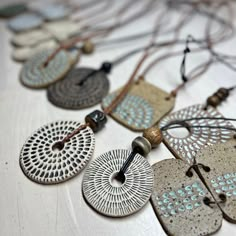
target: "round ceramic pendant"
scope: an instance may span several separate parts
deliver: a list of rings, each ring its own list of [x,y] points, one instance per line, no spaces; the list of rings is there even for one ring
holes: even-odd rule
[[[52,85],[48,89],[48,98],[51,102],[57,106],[64,108],[73,109],[81,109],[93,106],[101,102],[103,97],[107,95],[109,88],[109,82],[106,75],[103,71],[97,71],[92,69],[86,68],[75,68],[69,72],[67,76],[62,80]]]
[[[107,216],[118,217],[126,216],[134,213],[141,209],[148,201],[151,195],[153,187],[153,173],[151,167],[145,158],[138,154],[136,154],[133,161],[125,174],[125,181],[116,183],[115,181],[115,177],[131,152],[128,150],[114,150],[101,155],[94,161],[91,164],[85,173],[83,180],[82,188],[84,196],[89,205],[94,208],[98,212]]]
[[[8,27],[12,30],[16,32],[19,32],[29,30],[40,26],[43,22],[43,18],[35,14],[27,13],[28,14],[23,14],[14,18],[8,22]]]
[[[34,54],[38,53],[43,50],[49,49],[49,50],[56,47],[58,45],[56,41],[54,40],[47,40],[49,41],[45,41],[35,46],[29,47],[15,48],[13,52],[12,57],[13,59],[19,62],[23,62],[27,60],[33,56]]]
[[[114,109],[110,115],[121,124],[134,131],[142,131],[154,125],[166,114],[173,108],[175,100],[172,96],[169,100],[169,94],[159,88],[152,85],[144,81],[139,81],[141,82],[133,84],[129,92],[124,98],[120,104]],[[105,97],[102,103],[102,107],[105,108],[109,106],[116,97],[120,90],[112,93]]]
[[[22,148],[20,155],[20,165],[25,175],[33,181],[42,184],[53,184],[63,182],[77,175],[87,164],[93,153],[95,142],[93,131],[88,127],[82,130],[68,141],[63,144],[60,141],[66,136],[81,125],[79,122],[73,121],[57,121],[44,126],[39,129],[30,136]]]
[[[2,17],[7,18],[12,17],[24,12],[27,8],[25,4],[23,3],[16,3],[18,4],[13,4],[5,6],[0,8],[0,17]]]
[[[69,8],[64,5],[60,4],[50,4],[52,5],[48,5],[40,9],[39,8],[39,13],[41,14],[44,19],[49,21],[56,20],[64,18],[68,16],[70,12]]]
[[[173,133],[171,129],[170,130],[162,131],[164,141],[167,146],[176,157],[185,161],[191,164],[194,164],[194,159],[198,151],[203,148],[214,144],[226,142],[232,138],[235,132],[230,130],[220,129],[212,129],[205,127],[208,126],[216,126],[214,127],[222,126],[233,127],[231,123],[220,119],[216,120],[205,119],[195,120],[197,119],[185,122],[186,126],[185,132],[180,130],[178,134]],[[161,128],[170,123],[175,121],[201,117],[216,117],[220,118],[224,117],[214,108],[210,107],[206,110],[204,108],[205,106],[201,104],[197,104],[186,108],[168,115],[162,119],[159,125]],[[204,128],[196,127],[190,127],[193,126],[205,126]]]
[[[44,66],[44,64],[49,55],[53,54],[53,49],[50,50],[44,50],[32,56],[24,65],[22,69],[20,78],[23,84],[28,87],[35,88],[42,88],[46,87],[60,79],[62,79],[72,66],[75,61],[75,57],[78,51],[74,50],[70,53],[64,50],[62,50],[49,62],[47,66]]]
[[[35,29],[37,30],[33,30],[25,32],[24,32],[14,35],[11,41],[14,45],[22,47],[30,46],[34,46],[38,44],[48,40],[52,38],[52,35],[46,31],[41,29]]]

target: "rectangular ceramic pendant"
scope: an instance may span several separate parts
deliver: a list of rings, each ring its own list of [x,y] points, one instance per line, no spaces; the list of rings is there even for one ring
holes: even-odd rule
[[[189,168],[188,164],[180,160],[172,159],[168,159],[159,162],[153,165],[154,177],[154,188],[151,200],[152,205],[161,224],[168,235],[182,236],[185,235],[191,236],[204,235],[208,235],[214,233],[221,227],[222,221],[222,213],[216,204],[211,207],[204,204],[204,198],[207,197],[211,200],[214,200],[198,176],[194,171],[191,177],[187,176],[186,173]]]
[[[157,87],[145,81],[141,81],[133,84],[129,92],[118,106],[113,111],[110,115],[117,121],[128,128],[134,131],[142,131],[152,126],[158,122],[162,117],[172,110],[174,106],[175,101],[174,97],[169,98],[169,94]],[[122,88],[106,96],[102,103],[103,109],[109,106],[116,97]]]
[[[197,154],[196,159],[198,163],[201,163],[210,168],[208,172],[204,171],[204,169],[200,168],[201,173],[206,183],[222,211],[223,211],[224,218],[231,222],[236,223],[236,139],[232,139],[232,140],[218,145],[214,145],[202,150]],[[222,199],[221,198],[221,194],[223,194],[227,197],[225,203],[221,203]]]
[[[190,127],[193,126],[222,126],[233,127],[231,123],[227,121],[221,120],[217,120],[202,119],[198,120],[185,121],[185,125],[187,132],[183,137],[183,133],[174,133],[177,129],[170,129],[162,132],[163,136],[163,140],[166,145],[175,157],[183,160],[190,164],[194,164],[194,159],[198,151],[203,148],[217,143],[223,143],[229,140],[233,137],[234,133],[233,131],[218,128],[212,129],[204,127],[201,128],[197,127]],[[159,125],[161,128],[174,121],[185,120],[185,119],[203,117],[214,117],[223,118],[222,114],[212,107],[208,107],[206,111],[203,105],[198,104],[183,109],[168,115],[162,119]]]

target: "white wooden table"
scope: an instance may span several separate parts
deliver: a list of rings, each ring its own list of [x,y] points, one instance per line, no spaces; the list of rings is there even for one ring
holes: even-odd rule
[[[86,204],[81,194],[81,184],[83,173],[69,181],[62,184],[50,186],[43,186],[30,181],[24,175],[19,166],[19,154],[22,146],[27,137],[35,130],[46,123],[62,119],[83,121],[85,115],[97,108],[100,109],[99,105],[90,109],[79,111],[70,111],[57,108],[47,101],[46,90],[33,90],[23,87],[19,81],[19,72],[21,68],[21,64],[15,62],[10,58],[12,47],[9,42],[12,34],[5,28],[5,21],[0,21],[0,46],[1,50],[0,63],[1,67],[0,74],[0,168],[0,236],[74,236],[147,236],[161,236],[165,234],[155,215],[149,202],[142,210],[132,216],[119,219],[113,219],[99,215]],[[222,65],[214,65],[201,79],[197,80],[182,90],[177,98],[175,110],[197,103],[201,103],[221,86],[229,87],[236,84],[236,74]],[[138,134],[130,131],[109,118],[106,128],[96,135],[96,146],[93,158],[95,158],[100,154],[112,149],[123,148],[129,148],[132,141]],[[148,81],[164,89],[169,91],[180,82],[179,68],[182,57],[178,57],[155,67],[147,77]],[[97,67],[105,60],[111,60],[129,50],[147,42],[143,40],[139,43],[130,44],[120,48],[119,46],[104,50],[99,50],[92,56],[83,56],[79,64],[93,67]],[[110,76],[111,91],[124,84],[130,75],[140,56],[140,54],[131,58],[126,62],[114,69]],[[226,117],[236,117],[236,93],[235,91],[219,109]],[[121,30],[114,35],[122,36],[127,33],[144,31],[150,27],[150,17]],[[162,144],[159,148],[151,152],[148,158],[151,164],[164,159],[173,157],[166,147]],[[236,235],[236,226],[223,220],[223,225],[219,232],[215,235],[219,236],[226,235]],[[190,33],[195,33],[201,29],[201,21],[195,21],[182,33],[183,37]],[[235,39],[219,47],[227,53],[236,54]],[[205,59],[205,54],[195,56],[189,56],[188,65],[193,66]]]

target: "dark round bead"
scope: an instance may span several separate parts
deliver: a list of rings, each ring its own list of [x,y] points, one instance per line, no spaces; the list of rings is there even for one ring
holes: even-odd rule
[[[105,114],[102,111],[96,110],[86,116],[85,118],[85,122],[88,123],[89,123],[90,126],[93,131],[96,132],[102,129],[106,123],[107,122],[107,118]]]
[[[110,72],[112,68],[112,64],[109,62],[104,62],[101,67],[101,70],[105,72],[106,73],[110,73]]]
[[[142,155],[145,156],[149,155],[147,154],[151,151],[151,147],[152,148],[150,143],[146,138],[139,136],[134,139],[132,143],[132,147],[133,151],[137,152]]]
[[[220,101],[221,102],[219,98],[220,97],[218,97],[214,95],[212,96],[210,96],[207,100],[207,105],[212,105],[210,106],[217,107],[215,106],[219,105]]]

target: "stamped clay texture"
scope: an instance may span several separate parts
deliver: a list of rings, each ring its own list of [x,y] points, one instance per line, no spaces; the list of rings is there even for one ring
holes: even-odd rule
[[[219,143],[223,143],[231,139],[234,133],[233,131],[222,129],[196,128],[191,128],[190,126],[222,126],[233,127],[231,123],[227,121],[221,120],[212,120],[203,119],[199,120],[193,120],[185,122],[187,126],[189,126],[189,134],[185,137],[176,137],[171,134],[169,130],[162,132],[164,142],[170,150],[174,155],[175,157],[183,160],[190,164],[194,164],[194,158],[199,150],[210,145]],[[161,128],[169,123],[178,120],[183,120],[191,118],[202,117],[214,117],[223,118],[222,114],[215,109],[211,107],[204,111],[204,105],[198,104],[183,109],[168,115],[160,121],[159,127]]]
[[[193,176],[189,177],[186,175],[189,165],[180,160],[172,159],[168,159],[159,162],[153,165],[154,177],[154,190],[151,198],[151,202],[154,209],[161,224],[168,235],[182,236],[185,235],[192,236],[201,235],[208,235],[214,233],[221,227],[222,221],[222,213],[219,208],[214,204],[211,208],[203,203],[204,196],[214,200],[195,172],[193,172]]]
[[[134,84],[129,92],[125,97],[121,103],[116,107],[110,115],[121,124],[134,131],[141,131],[150,127],[157,123],[157,122],[173,108],[175,100],[174,98],[166,99],[169,95],[169,94],[159,88],[144,81],[139,82]],[[115,98],[122,88],[117,91],[112,93],[103,99],[102,108],[108,107]]]
[[[210,167],[210,172],[205,172],[204,170],[200,169],[203,176],[209,188],[217,202],[221,201],[219,194],[226,194],[226,203],[219,203],[219,206],[222,210],[224,214],[224,218],[231,222],[236,223],[236,139],[232,139],[232,140],[225,143],[211,146],[198,152],[196,159],[198,162]]]

